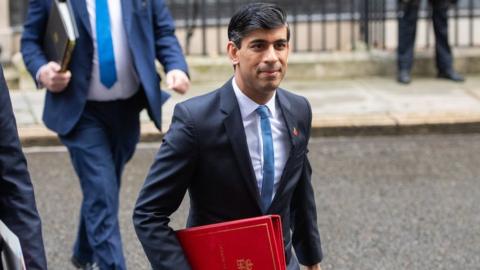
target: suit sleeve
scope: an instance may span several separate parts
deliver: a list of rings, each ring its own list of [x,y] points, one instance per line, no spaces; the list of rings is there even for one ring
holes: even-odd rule
[[[16,125],[8,92],[1,68],[0,69],[0,218],[19,238],[23,252],[27,269],[32,270],[43,269],[47,269],[41,229],[41,222],[36,207],[33,188],[27,168],[27,163],[20,146]]]
[[[167,72],[174,69],[179,69],[188,74],[188,67],[183,54],[182,49],[175,34],[175,27],[173,19],[164,1],[165,0],[152,0],[153,4],[153,14],[154,32],[156,56]]]
[[[311,181],[312,170],[307,155],[308,151],[305,151],[304,164],[301,178],[297,186],[293,196],[291,208],[291,218],[292,240],[299,262],[303,265],[309,266],[319,263],[323,257],[321,246],[320,236],[317,224],[317,217],[315,200],[314,196],[314,192]],[[308,109],[308,123],[307,146],[310,135],[311,123],[312,116],[309,103],[305,99]]]
[[[133,216],[133,221],[137,235],[151,264],[153,269],[191,269],[173,230],[169,225],[170,220],[169,216],[178,209],[190,183],[195,167],[195,159],[197,155],[193,124],[189,121],[190,117],[188,110],[182,104],[178,104],[175,108],[171,126],[164,138],[163,142],[138,197]]]
[[[21,39],[21,51],[23,59],[28,71],[36,82],[36,75],[39,68],[48,62],[43,49],[43,41],[44,37],[49,14],[48,8],[44,0],[30,0],[23,32]]]

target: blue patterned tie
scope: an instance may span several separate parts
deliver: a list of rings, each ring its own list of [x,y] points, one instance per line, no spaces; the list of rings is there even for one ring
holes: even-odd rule
[[[109,89],[114,85],[117,80],[117,78],[114,54],[112,38],[111,34],[110,19],[107,0],[96,0],[96,30],[97,48],[101,83]]]
[[[263,177],[261,195],[261,199],[263,206],[264,214],[267,210],[270,205],[272,198],[274,183],[274,177],[275,173],[274,164],[274,155],[272,133],[270,124],[268,107],[264,105],[260,105],[256,110],[260,117],[261,130],[262,134],[263,148]]]

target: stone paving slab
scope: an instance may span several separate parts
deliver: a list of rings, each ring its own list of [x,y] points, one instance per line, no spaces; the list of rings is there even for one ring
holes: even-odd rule
[[[21,91],[23,92],[23,96],[29,106],[33,118],[36,124],[42,124],[42,119],[43,107],[45,98],[45,94],[44,91],[37,91],[33,90],[35,91]]]
[[[465,83],[455,83],[434,78],[417,78],[408,86],[398,84],[391,78],[382,77],[358,78],[347,80],[325,80],[285,81],[281,86],[305,97],[311,102],[313,115],[312,126],[316,135],[337,135],[366,134],[375,129],[375,133],[398,133],[403,129],[411,131],[418,127],[423,133],[431,126],[433,130],[455,130],[455,125],[460,129],[471,129],[476,130],[480,125],[480,75],[469,75]],[[25,145],[45,144],[57,144],[58,140],[53,132],[46,129],[41,122],[44,98],[44,90],[19,90],[11,92],[12,102],[18,125],[20,137]],[[168,131],[175,104],[192,97],[206,93],[220,86],[223,83],[209,82],[194,84],[189,92],[183,96],[173,93],[171,98],[163,105],[163,112],[162,131]],[[141,113],[142,133],[142,140],[147,141],[159,140],[161,136],[149,119],[147,114],[145,110]]]
[[[467,90],[466,91],[476,98],[480,99],[480,76],[475,76],[477,77],[469,77],[467,81],[464,84],[463,88]]]

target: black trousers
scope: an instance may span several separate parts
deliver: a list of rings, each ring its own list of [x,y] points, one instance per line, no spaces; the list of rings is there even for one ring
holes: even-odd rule
[[[408,1],[401,1],[400,5],[399,26],[399,32],[397,56],[398,66],[398,70],[411,70],[413,62],[416,29],[420,0],[412,0]],[[436,64],[439,72],[443,72],[452,69],[453,61],[451,50],[448,41],[448,11],[451,1],[447,0],[429,0],[432,7],[432,18],[435,36],[435,44]]]

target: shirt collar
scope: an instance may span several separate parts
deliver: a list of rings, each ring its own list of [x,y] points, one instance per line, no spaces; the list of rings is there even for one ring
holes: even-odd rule
[[[232,84],[240,109],[242,117],[242,119],[244,119],[250,116],[260,105],[261,104],[258,104],[243,93],[237,85],[235,77],[232,80]],[[270,113],[270,117],[274,117],[276,114],[276,104],[275,99],[276,95],[276,91],[274,91],[274,93],[271,99],[264,105],[268,107]]]

